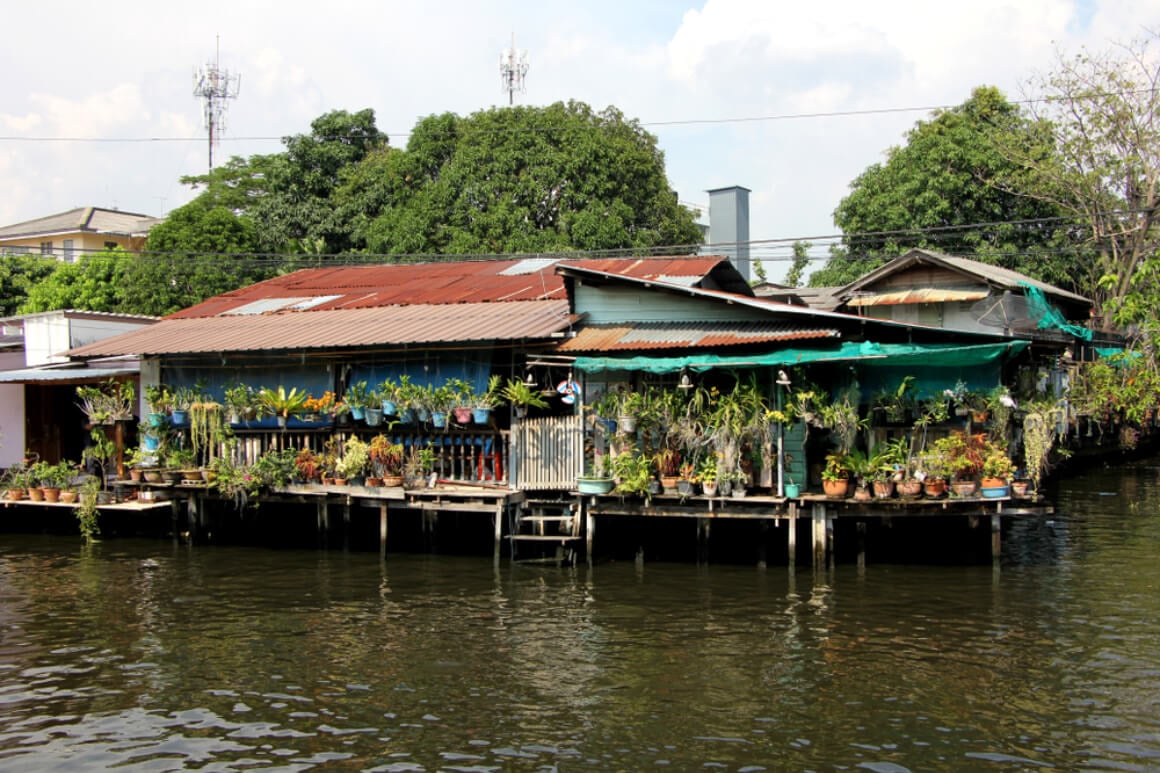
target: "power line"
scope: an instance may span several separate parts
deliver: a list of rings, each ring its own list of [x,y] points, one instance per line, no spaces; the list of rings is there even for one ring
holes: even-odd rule
[[[916,112],[928,113],[954,109],[962,105],[933,105],[836,111],[719,118],[680,119],[667,121],[635,122],[642,127],[665,127],[707,125],[716,125],[871,116]],[[200,142],[202,137],[42,137],[15,135],[0,135],[0,142],[83,143],[118,144]],[[1043,97],[1007,101],[1013,105],[1029,105],[1077,99],[1097,99],[1107,97],[1152,94],[1151,88],[1118,92],[1103,92],[1083,95],[1079,97]],[[565,126],[539,126],[535,127],[476,129],[471,134],[526,134],[530,132],[553,132],[573,129]],[[251,135],[222,138],[229,142],[253,142],[284,141],[289,135]],[[386,135],[396,138],[409,138],[414,132],[402,132],[382,131]],[[362,134],[350,136],[361,138]],[[601,127],[590,127],[596,131]]]

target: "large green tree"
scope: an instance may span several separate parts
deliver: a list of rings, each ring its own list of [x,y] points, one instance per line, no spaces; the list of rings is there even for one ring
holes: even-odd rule
[[[370,159],[363,163],[375,164],[382,176],[350,176],[342,194],[344,201],[381,199],[390,203],[354,237],[375,253],[486,253],[616,249],[695,244],[701,239],[691,211],[679,205],[666,180],[663,155],[654,137],[612,107],[599,112],[575,101],[543,107],[494,108],[463,118],[448,114],[428,117],[417,125],[403,154]]]
[[[1050,130],[1056,153],[1042,162],[1013,142],[1009,149],[1011,157],[1027,167],[1027,192],[1074,217],[1073,235],[1088,259],[1074,261],[1072,268],[1108,324],[1156,326],[1160,316],[1160,157],[1160,57],[1154,36],[1099,54],[1084,51],[1068,58],[1061,55],[1053,72],[1031,81],[1040,96],[1030,109]]]
[[[1051,158],[1050,140],[1042,124],[1029,120],[994,87],[978,87],[964,104],[949,110],[936,112],[931,120],[918,122],[908,133],[906,144],[889,149],[885,163],[872,165],[850,184],[851,191],[838,205],[833,219],[845,235],[825,266],[809,277],[811,286],[843,285],[913,247],[923,247],[1006,266],[1052,281],[1068,284],[1070,275],[1060,261],[1052,259],[1051,243],[1056,236],[1060,211],[1054,202],[1029,197],[1021,192],[1026,166],[1002,151],[1017,136],[1028,158],[1040,161]]]
[[[34,255],[0,255],[0,313],[7,315],[15,314],[25,302],[28,295],[34,287],[51,275],[61,264],[53,259]]]
[[[83,256],[74,263],[58,263],[52,273],[31,287],[25,300],[20,307],[20,313],[34,313],[60,309],[77,309],[93,311],[131,313],[135,310],[126,307],[122,292],[126,284],[126,269],[137,257],[119,248],[114,248]]]
[[[272,276],[274,268],[269,261],[255,254],[256,244],[253,223],[223,206],[210,206],[200,198],[190,203],[172,211],[164,222],[154,226],[149,235],[144,253],[126,264],[120,296],[125,311],[162,316],[213,296]]]

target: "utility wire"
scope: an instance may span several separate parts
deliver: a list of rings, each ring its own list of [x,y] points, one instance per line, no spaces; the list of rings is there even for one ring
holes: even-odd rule
[[[925,106],[874,108],[867,109],[717,118],[701,118],[663,121],[633,122],[642,127],[665,127],[736,124],[869,116],[919,112],[930,113],[955,109],[962,105],[929,105]],[[43,137],[20,135],[0,135],[0,142],[67,143],[91,143],[114,144],[199,142],[205,142],[204,136],[188,137]],[[1134,96],[1153,93],[1151,88],[1116,92],[1098,92],[1084,95],[1050,96],[1007,101],[1012,105],[1027,105],[1086,99]],[[538,126],[471,130],[469,134],[521,134],[575,130],[569,126]],[[224,142],[257,142],[282,141],[294,135],[267,135],[233,136],[228,135],[218,139]],[[409,138],[415,132],[394,132],[379,130],[388,137]],[[350,134],[346,139],[370,140],[366,133]],[[456,128],[453,133],[463,134],[463,128]],[[601,126],[595,125],[587,128],[600,131]]]

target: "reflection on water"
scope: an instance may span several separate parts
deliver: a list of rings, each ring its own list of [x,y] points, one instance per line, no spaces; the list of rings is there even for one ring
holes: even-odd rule
[[[376,555],[222,548],[175,548],[163,543],[112,541],[82,553],[71,539],[4,536],[0,546],[0,770],[177,769],[553,770],[723,767],[730,770],[850,768],[873,770],[1104,768],[1147,770],[1160,766],[1156,697],[1160,692],[1160,569],[1153,557],[1160,540],[1156,467],[1144,466],[1068,479],[1056,494],[1057,515],[1019,524],[1007,538],[1003,567],[844,566],[828,571],[619,563],[569,570],[503,566],[496,571],[489,559]]]

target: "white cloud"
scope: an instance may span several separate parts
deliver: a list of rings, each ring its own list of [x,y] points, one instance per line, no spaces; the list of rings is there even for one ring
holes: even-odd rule
[[[760,240],[831,232],[831,214],[852,179],[902,138],[923,112],[753,122],[660,126],[657,121],[748,118],[962,103],[980,83],[996,84],[1011,96],[1032,73],[1050,69],[1057,43],[1069,51],[1085,41],[1100,49],[1143,32],[1142,8],[1128,0],[984,0],[968,4],[839,1],[789,4],[755,0],[692,0],[643,3],[549,0],[536,4],[451,0],[439,5],[333,0],[323,8],[297,0],[240,3],[208,0],[196,6],[126,0],[76,8],[50,1],[5,9],[12,29],[53,29],[55,50],[46,58],[38,35],[10,36],[6,41],[6,74],[0,118],[4,134],[43,138],[190,137],[189,142],[125,143],[0,142],[0,223],[30,218],[88,203],[151,212],[174,208],[190,196],[176,179],[205,169],[201,106],[192,93],[192,71],[213,58],[219,31],[221,64],[243,77],[241,95],[230,103],[220,157],[279,151],[283,135],[307,131],[311,120],[327,110],[375,108],[379,126],[400,145],[419,117],[449,111],[464,114],[507,102],[499,85],[498,56],[514,35],[532,59],[525,105],[579,98],[599,109],[612,104],[659,136],[672,182],[683,200],[704,201],[707,188],[738,184],[751,188],[751,237]]]

